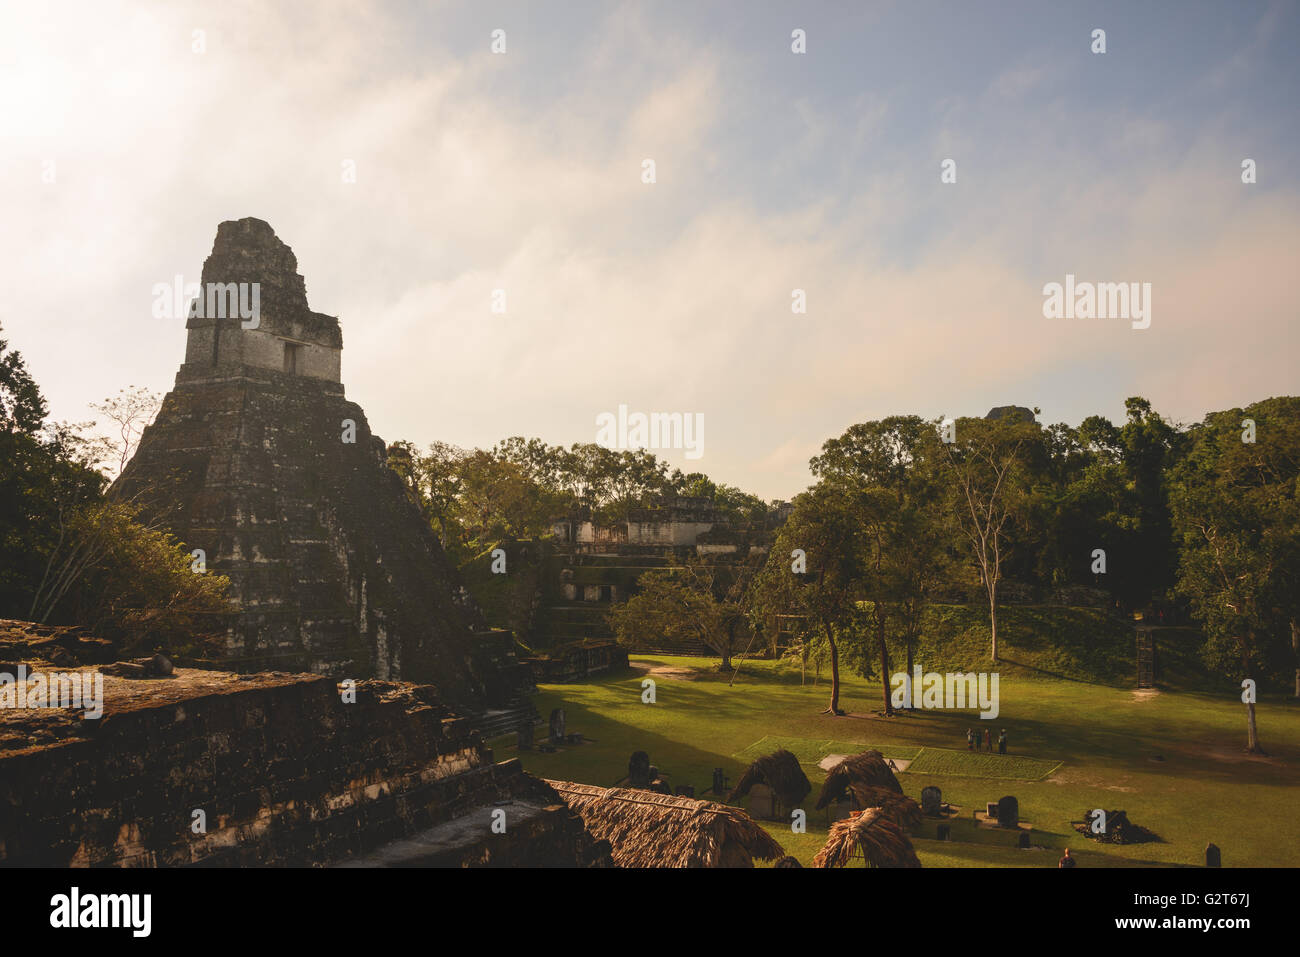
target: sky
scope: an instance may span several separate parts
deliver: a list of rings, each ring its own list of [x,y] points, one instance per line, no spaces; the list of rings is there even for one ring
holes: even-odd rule
[[[484,447],[515,434],[559,444],[595,441],[602,412],[679,412],[703,419],[702,457],[658,449],[670,463],[763,496],[788,499],[809,485],[808,458],[852,424],[894,414],[981,415],[998,404],[1039,407],[1044,423],[1123,414],[1124,398],[1141,394],[1176,423],[1298,389],[1300,250],[1300,5],[1294,2],[994,3],[397,3],[61,3],[0,5],[0,327],[43,389],[55,420],[91,419],[89,405],[132,385],[167,392],[184,354],[184,320],[152,317],[153,286],[178,274],[195,283],[221,220],[261,217],[296,253],[312,309],[341,318],[345,388],[383,438]],[[1136,330],[1126,318],[1045,318],[1043,287],[1069,275],[1091,282],[1150,283],[1150,327]]]

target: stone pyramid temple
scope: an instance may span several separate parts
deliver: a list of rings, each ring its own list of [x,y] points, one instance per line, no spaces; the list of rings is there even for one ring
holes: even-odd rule
[[[362,408],[346,399],[340,375],[342,339],[339,319],[310,310],[294,254],[265,221],[247,218],[222,223],[202,272],[202,295],[190,311],[185,359],[155,421],[114,487],[114,493],[139,502],[190,549],[203,549],[207,570],[230,577],[236,613],[213,630],[226,633],[224,654],[213,664],[229,670],[307,671],[340,677],[398,679],[436,685],[444,701],[468,713],[516,707],[532,684],[527,665],[517,662],[508,634],[489,631],[427,524],[386,462],[385,442],[371,432]],[[258,302],[255,318],[242,318],[231,285],[230,308],[212,309],[212,284],[246,284],[244,302]],[[255,282],[259,296],[246,295]]]

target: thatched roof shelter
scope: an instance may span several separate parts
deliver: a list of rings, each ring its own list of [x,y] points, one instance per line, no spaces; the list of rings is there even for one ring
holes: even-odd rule
[[[816,805],[818,810],[846,796],[870,796],[878,789],[887,790],[901,796],[903,789],[882,753],[877,750],[869,750],[860,754],[846,758],[829,771]],[[881,805],[880,802],[865,801],[858,797],[859,810]]]
[[[920,868],[921,864],[907,835],[891,815],[881,808],[871,808],[831,824],[827,842],[811,863],[814,868],[843,867],[860,854],[870,867]]]
[[[607,788],[561,781],[548,781],[569,807],[580,815],[588,831],[597,839],[609,841],[615,865],[626,868],[721,867],[753,867],[753,860],[775,860],[784,856],[784,849],[743,810],[718,803],[631,789]]]
[[[853,784],[851,788],[852,802],[856,806],[854,810],[880,809],[906,831],[922,824],[923,814],[921,807],[914,799],[882,787],[873,787],[869,785]]]
[[[772,754],[761,757],[754,761],[746,771],[737,785],[728,796],[727,801],[734,801],[748,794],[753,786],[761,783],[770,787],[785,807],[795,809],[812,790],[812,786],[794,754],[784,749],[780,749]]]

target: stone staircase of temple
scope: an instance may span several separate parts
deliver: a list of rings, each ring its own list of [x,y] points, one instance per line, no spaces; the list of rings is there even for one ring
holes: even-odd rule
[[[670,562],[661,555],[635,556],[630,557],[615,553],[595,554],[580,551],[572,546],[558,546],[550,561],[543,587],[543,603],[535,618],[532,635],[535,645],[545,648],[557,648],[577,642],[603,641],[612,640],[613,634],[607,619],[607,613],[614,603],[625,600],[631,593],[640,575],[649,569],[665,567]]]
[[[542,722],[541,716],[530,697],[519,697],[502,709],[491,709],[469,717],[470,724],[482,737],[485,741],[514,732],[530,725],[534,726]]]

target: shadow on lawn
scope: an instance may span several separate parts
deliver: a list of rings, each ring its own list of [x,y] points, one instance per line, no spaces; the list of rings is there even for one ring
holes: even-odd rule
[[[738,682],[733,694],[720,694],[717,682],[666,678],[657,682],[657,704],[639,704],[643,674],[628,670],[579,685],[547,688],[536,701],[544,716],[554,706],[565,707],[567,729],[595,740],[550,754],[516,752],[512,738],[496,738],[498,760],[518,756],[530,772],[543,777],[608,787],[623,779],[631,752],[642,749],[674,786],[693,785],[697,799],[724,800],[726,796],[708,793],[714,767],[721,767],[734,787],[748,762],[732,755],[737,725],[753,736],[739,747],[770,734],[859,740],[960,749],[967,726],[985,724],[1008,727],[1013,739],[1012,754],[1066,760],[1068,769],[1097,779],[1069,783],[1081,796],[1092,787],[1103,788],[1128,771],[1199,781],[1239,783],[1246,771],[1252,783],[1296,784],[1300,778],[1294,765],[1197,760],[1171,748],[1169,720],[1151,735],[1117,724],[1099,727],[1085,715],[1057,720],[1018,718],[1011,714],[994,722],[980,722],[975,712],[927,711],[890,719],[869,714],[835,718],[810,714],[810,690],[785,680],[766,681],[758,671],[747,688]],[[1181,866],[1167,862],[1131,859],[1089,846],[1092,842],[1074,832],[1039,831],[1048,852],[995,851],[1008,856],[1003,866],[1035,858],[1018,858],[1016,854],[1036,854],[1054,868],[1061,847],[1070,845],[1084,867]],[[924,841],[925,850],[954,859],[988,863],[988,845]],[[899,778],[911,796],[934,777],[905,773]],[[1029,783],[980,779],[993,788],[1029,787]],[[824,775],[812,767],[804,766],[816,790]],[[1222,747],[1227,736],[1221,729],[1213,729],[1214,746]],[[1159,765],[1146,759],[1151,753],[1162,752],[1167,760]],[[1051,783],[1051,777],[1031,785],[1037,789]]]
[[[966,749],[965,729],[973,727],[982,732],[991,726],[995,740],[1000,729],[1008,728],[1011,754],[1063,762],[1066,767],[1090,766],[1093,773],[1139,773],[1238,784],[1247,776],[1255,783],[1283,786],[1300,785],[1300,752],[1280,735],[1270,743],[1267,720],[1270,713],[1289,713],[1285,701],[1264,701],[1260,708],[1261,731],[1270,760],[1253,759],[1244,754],[1245,716],[1241,713],[1240,728],[1207,727],[1185,730],[1177,715],[1163,715],[1153,709],[1145,723],[1140,709],[1152,707],[1149,703],[1108,702],[1109,719],[1091,720],[1081,715],[1074,720],[1021,717],[1008,703],[1004,688],[1002,715],[986,722],[973,710],[912,710],[902,720],[869,713],[848,716],[867,738],[906,735],[908,743],[959,750]],[[1203,692],[1178,691],[1181,700],[1219,709],[1225,704],[1224,697]],[[1121,707],[1133,707],[1133,720],[1126,725],[1123,721]],[[1095,768],[1096,763],[1110,764],[1108,769]]]
[[[630,670],[585,683],[584,688],[615,690],[623,703],[612,707],[608,697],[591,699],[590,706],[560,687],[542,694],[560,699],[568,714],[568,727],[596,741],[553,754],[527,754],[524,766],[544,776],[609,787],[624,776],[631,751],[644,750],[674,785],[690,784],[702,798],[711,781],[713,768],[722,767],[734,785],[745,765],[731,754],[769,734],[945,748],[962,751],[967,727],[1008,729],[1012,755],[1066,762],[1040,784],[1065,771],[1096,779],[1075,781],[1073,787],[1105,789],[1128,772],[1219,784],[1254,783],[1287,787],[1300,783],[1299,755],[1288,745],[1275,748],[1273,761],[1233,761],[1245,732],[1243,717],[1240,735],[1221,727],[1194,729],[1199,738],[1179,733],[1178,715],[1154,712],[1146,729],[1137,710],[1131,724],[1115,719],[1098,721],[1067,711],[1060,720],[1018,717],[1010,707],[995,721],[982,721],[974,711],[915,711],[890,719],[871,712],[835,717],[817,715],[813,693],[830,692],[824,684],[814,689],[798,684],[798,673],[774,672],[770,667],[743,669],[733,689],[723,690],[727,677],[705,671],[686,681],[666,675],[656,680],[657,704],[638,703],[645,671]],[[752,726],[753,736],[747,741],[713,740],[710,723]],[[844,695],[848,706],[874,706],[859,685]],[[649,657],[635,659],[643,664],[693,670],[691,664]],[[636,708],[654,708],[653,718],[640,725]],[[1217,705],[1224,703],[1222,697],[1181,692]],[[514,747],[498,748],[504,756],[515,756]],[[1150,704],[1134,703],[1133,709],[1149,708]],[[807,768],[815,784],[820,774]],[[917,788],[926,775],[916,774]]]
[[[519,756],[530,773],[604,787],[613,786],[625,776],[631,752],[643,749],[672,785],[693,785],[697,797],[720,801],[726,796],[703,792],[712,785],[713,768],[722,767],[733,787],[750,761],[732,754],[769,734],[814,737],[827,740],[859,737],[860,726],[849,718],[822,716],[810,689],[782,674],[774,679],[762,671],[742,673],[733,689],[719,688],[726,680],[656,678],[656,704],[640,705],[641,681],[648,676],[644,671],[629,670],[572,686],[556,686],[542,691],[536,703],[544,716],[557,704],[566,710],[566,731],[582,733],[591,742],[562,748],[553,755],[535,751],[520,755],[511,736],[493,740],[498,759]],[[813,765],[804,769],[816,787],[825,774]],[[738,727],[753,732],[742,741],[737,737]],[[726,726],[728,734],[717,734],[714,726]],[[544,726],[539,729],[539,742],[545,738]],[[680,668],[676,661],[665,665]]]
[[[1171,727],[1155,726],[1148,733],[1132,727],[1107,727],[1085,721],[1067,726],[1045,719],[1010,717],[1003,719],[1022,744],[1016,753],[1062,757],[1068,766],[1083,767],[1097,774],[1129,772],[1234,784],[1247,778],[1254,783],[1284,786],[1300,783],[1295,750],[1285,744],[1271,753],[1273,760],[1252,760],[1244,754],[1245,720],[1239,734],[1217,729],[1206,729],[1179,739]],[[1110,768],[1098,768],[1097,763],[1108,764]]]
[[[1049,670],[1021,662],[1001,654],[997,665],[1006,664],[1011,664],[1025,671],[1050,677],[1054,679],[1082,684],[1093,684],[1105,687],[1116,688],[1125,687],[1121,683],[1089,680],[1059,672]]]

